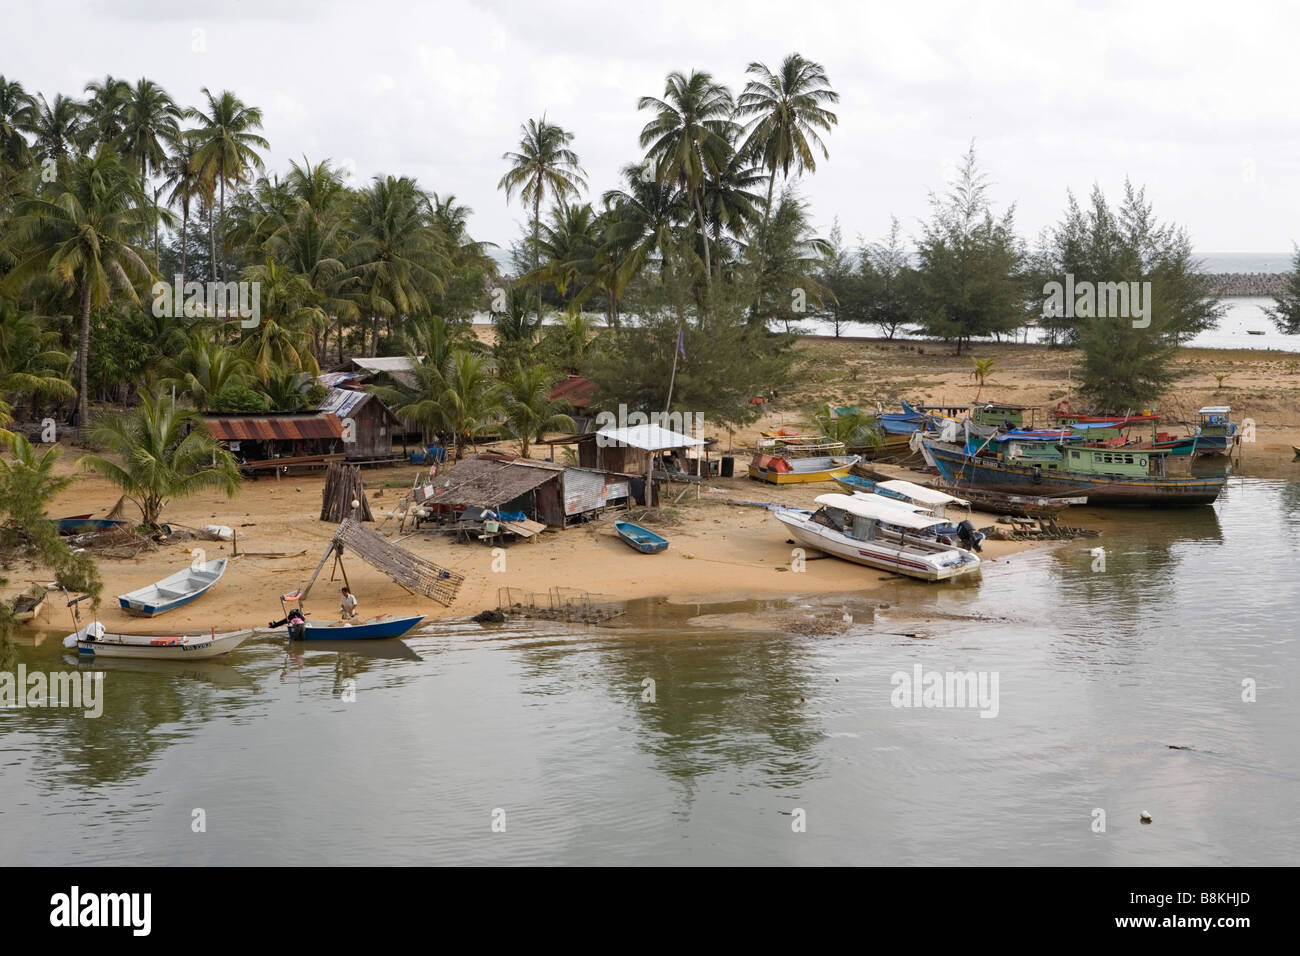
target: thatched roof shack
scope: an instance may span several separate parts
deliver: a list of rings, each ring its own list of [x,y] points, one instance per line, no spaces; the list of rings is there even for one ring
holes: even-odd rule
[[[500,512],[522,512],[529,518],[557,528],[603,508],[628,506],[631,493],[630,477],[601,470],[568,466],[484,452],[477,457],[463,460],[432,479],[432,496],[425,503],[459,508],[475,506]]]

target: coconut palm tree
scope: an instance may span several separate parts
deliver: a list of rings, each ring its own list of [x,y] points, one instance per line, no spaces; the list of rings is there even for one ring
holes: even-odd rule
[[[522,136],[518,152],[506,152],[501,158],[511,165],[496,187],[505,191],[508,202],[517,192],[524,204],[532,207],[531,230],[532,270],[535,274],[540,265],[540,257],[537,245],[541,224],[541,202],[548,193],[554,203],[560,204],[578,196],[587,188],[586,175],[575,152],[569,148],[574,135],[555,124],[548,123],[544,115],[540,120],[530,120],[521,127]],[[534,281],[535,303],[538,316],[542,314],[541,279]]]
[[[134,87],[127,90],[123,113],[123,128],[119,138],[124,154],[138,165],[142,182],[146,181],[150,173],[156,173],[164,169],[167,158],[167,144],[175,141],[179,135],[179,122],[184,113],[160,85],[142,77]],[[157,255],[158,243],[158,204],[155,196],[154,250]]]
[[[168,501],[211,490],[223,491],[231,498],[238,491],[240,479],[235,459],[209,436],[197,411],[179,406],[166,394],[142,391],[139,405],[126,414],[102,413],[91,430],[92,441],[110,454],[89,454],[80,458],[80,464],[97,473],[122,490],[125,497],[140,508],[143,524],[154,527]]]
[[[518,366],[503,382],[504,415],[507,432],[519,442],[521,456],[527,458],[533,442],[542,440],[546,431],[565,430],[573,433],[577,427],[572,418],[562,411],[563,403],[552,401],[549,396],[555,378],[536,365]]]
[[[6,398],[30,395],[51,398],[69,398],[76,395],[76,390],[65,377],[69,361],[67,355],[58,347],[59,333],[42,328],[41,321],[35,314],[22,312],[11,302],[0,300],[0,427],[11,421],[12,406],[7,403]]]
[[[16,170],[25,167],[30,161],[30,146],[26,136],[35,129],[37,109],[36,100],[26,92],[18,81],[7,81],[4,75],[0,73],[0,161]]]
[[[92,152],[97,146],[121,149],[119,139],[125,127],[126,106],[131,93],[130,83],[107,74],[102,81],[92,81],[85,86],[84,92],[88,94],[87,100],[78,107],[84,121],[80,125],[79,142],[82,152]]]
[[[165,201],[169,207],[179,206],[181,213],[180,247],[181,251],[181,276],[187,279],[187,243],[188,225],[192,203],[204,194],[196,157],[198,147],[192,136],[179,130],[170,143],[170,150],[162,168],[164,177],[163,191],[168,193]]]
[[[706,72],[693,71],[688,75],[676,71],[668,75],[663,98],[641,97],[637,109],[654,111],[655,116],[640,132],[640,145],[655,164],[656,180],[663,184],[674,183],[685,192],[695,211],[697,227],[703,248],[706,288],[712,290],[712,270],[707,226],[701,200],[701,192],[707,176],[725,167],[733,152],[731,144],[738,126],[732,121],[733,105],[730,91]]]
[[[313,332],[325,327],[327,319],[318,302],[319,296],[307,277],[268,258],[263,264],[246,269],[243,275],[246,280],[260,285],[260,321],[255,328],[248,330],[241,346],[251,363],[258,380],[265,385],[275,371],[287,369],[306,371],[314,376],[319,374],[319,367],[311,348]]]
[[[776,74],[760,62],[752,62],[745,71],[752,77],[737,100],[737,115],[751,118],[746,127],[747,137],[741,150],[769,172],[764,221],[765,227],[771,215],[776,174],[779,169],[787,180],[792,169],[798,174],[816,169],[816,152],[820,151],[824,159],[830,155],[818,131],[828,132],[838,121],[837,115],[826,107],[838,102],[840,96],[832,89],[824,67],[795,53],[786,56]]]
[[[829,441],[842,442],[847,448],[882,447],[884,440],[878,417],[868,414],[857,408],[835,407],[827,402],[814,407],[810,417],[812,423]]]
[[[421,388],[406,405],[396,409],[396,414],[402,419],[451,436],[455,447],[455,459],[460,458],[466,445],[472,442],[474,434],[503,411],[503,393],[485,359],[471,350],[457,348],[450,353],[442,369],[434,369],[431,362],[421,363],[419,379]]]
[[[190,110],[189,117],[198,121],[199,126],[195,132],[197,147],[195,162],[209,195],[219,188],[218,222],[223,223],[226,184],[237,185],[245,183],[249,168],[261,170],[264,163],[254,148],[269,148],[268,141],[253,131],[262,129],[262,111],[246,105],[232,92],[226,90],[215,96],[206,86],[201,91],[207,99],[207,110]],[[220,278],[217,262],[218,243],[214,232],[211,240],[212,278],[216,280]]]
[[[429,296],[444,290],[443,277],[448,264],[440,233],[429,225],[430,205],[428,196],[408,177],[377,177],[369,187],[359,193],[354,206],[351,228],[355,237],[348,251],[350,293],[362,314],[371,316],[372,328],[370,355],[378,355],[380,317],[390,320],[417,314],[427,309]]]
[[[234,387],[247,387],[252,377],[251,365],[245,355],[221,342],[215,342],[207,335],[193,331],[173,358],[165,361],[162,368],[164,375],[160,383],[161,388],[174,388],[178,394],[189,398],[197,410],[208,411],[217,407],[220,397]]]
[[[59,178],[36,195],[20,203],[7,240],[18,261],[0,285],[14,292],[36,279],[48,279],[76,294],[80,321],[78,364],[80,380],[78,408],[80,425],[88,423],[88,368],[91,310],[118,299],[140,305],[136,287],[153,280],[153,271],[143,257],[147,254],[139,243],[149,226],[148,202],[137,177],[116,155],[102,149],[92,156],[81,156],[65,165]]]
[[[38,103],[32,128],[35,138],[34,150],[43,159],[64,160],[77,154],[83,119],[80,105],[75,101],[61,94],[56,94],[52,103],[47,101],[42,94],[38,94]]]
[[[687,219],[689,206],[685,195],[673,184],[658,182],[649,163],[626,165],[622,171],[627,187],[623,190],[612,190],[605,193],[601,200],[611,212],[611,222],[606,231],[604,253],[618,262],[618,283],[624,290],[638,277],[646,266],[657,260],[661,263],[661,278],[664,250],[673,246],[676,240],[674,230],[677,224]]]

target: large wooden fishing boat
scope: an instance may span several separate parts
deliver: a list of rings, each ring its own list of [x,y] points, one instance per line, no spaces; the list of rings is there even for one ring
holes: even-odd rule
[[[1036,496],[1086,496],[1092,505],[1196,505],[1214,503],[1227,481],[1226,475],[1194,476],[1189,472],[1190,459],[1159,449],[1081,447],[1064,440],[1014,435],[1000,435],[977,448],[924,439],[922,445],[927,462],[939,471],[946,483],[963,489],[967,487],[1012,494],[1028,492]],[[997,443],[995,451],[988,451],[987,445]]]

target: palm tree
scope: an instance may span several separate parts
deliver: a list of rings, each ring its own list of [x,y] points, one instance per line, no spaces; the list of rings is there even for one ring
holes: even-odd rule
[[[284,368],[272,373],[266,381],[259,383],[259,389],[268,399],[271,410],[292,412],[305,410],[313,406],[314,392],[325,393],[325,389],[316,385],[314,376],[307,372],[289,368]],[[319,405],[319,399],[314,404]]]
[[[154,272],[144,259],[145,251],[137,243],[149,226],[148,203],[139,181],[117,156],[102,149],[93,156],[83,156],[65,165],[62,175],[39,194],[24,201],[10,227],[8,240],[19,259],[2,285],[14,291],[39,278],[47,278],[77,294],[80,323],[78,362],[80,381],[78,407],[79,425],[88,423],[88,368],[91,310],[118,298],[141,304],[135,287],[152,280]]]
[[[605,236],[606,243],[602,252],[618,262],[618,285],[625,290],[646,266],[658,259],[663,267],[664,251],[675,244],[674,229],[677,223],[686,219],[688,206],[685,195],[672,184],[661,183],[654,178],[646,164],[630,164],[621,171],[628,187],[624,190],[610,190],[601,199],[611,213],[611,221]]]
[[[502,387],[497,383],[485,359],[471,350],[458,348],[451,352],[442,369],[435,369],[430,362],[421,363],[420,384],[424,387],[404,406],[396,409],[396,414],[402,419],[451,436],[455,447],[455,459],[461,458],[465,444],[472,442],[474,434],[503,410]]]
[[[164,377],[159,384],[165,388],[174,388],[178,394],[188,397],[199,411],[209,411],[216,408],[221,395],[236,386],[247,386],[252,375],[249,361],[243,354],[221,342],[214,342],[206,335],[195,332],[190,334],[174,359],[166,361],[163,366]]]
[[[701,190],[707,176],[724,167],[730,158],[736,124],[732,121],[733,105],[730,91],[706,72],[693,71],[688,75],[676,71],[668,75],[663,98],[643,97],[638,101],[638,109],[655,111],[655,116],[640,132],[640,145],[655,164],[658,183],[675,183],[684,191],[695,209],[697,227],[703,246],[706,288],[712,290],[710,250],[705,217],[701,201]]]
[[[0,73],[0,161],[16,170],[26,166],[30,160],[30,148],[26,135],[34,131],[36,121],[37,107],[35,99],[25,91],[18,81],[8,81]]]
[[[792,168],[798,173],[816,170],[815,152],[820,149],[824,159],[830,155],[817,130],[828,132],[838,121],[837,115],[825,107],[839,101],[822,66],[795,53],[786,56],[775,75],[762,63],[752,62],[745,71],[752,77],[737,101],[737,115],[753,117],[746,127],[748,135],[742,150],[770,172],[764,218],[765,227],[771,214],[775,179],[778,168],[787,180]],[[763,250],[759,250],[761,272]]]
[[[150,172],[156,173],[165,168],[167,157],[166,144],[173,142],[179,137],[179,121],[184,114],[160,85],[142,77],[127,93],[124,106],[124,125],[120,138],[124,154],[138,164],[142,182],[146,181]],[[155,196],[154,248],[157,255],[158,243],[158,208]]]
[[[179,206],[182,212],[180,241],[181,255],[181,274],[183,280],[187,278],[187,238],[191,204],[204,193],[196,160],[197,146],[192,136],[178,130],[170,145],[170,152],[162,167],[164,176],[163,191],[169,190],[166,200],[169,207]]]
[[[65,377],[69,359],[58,346],[59,333],[43,329],[40,320],[35,314],[22,312],[9,302],[0,300],[0,427],[11,421],[12,407],[5,401],[5,397],[29,395],[48,397],[69,398],[76,395],[76,390]]]
[[[102,82],[93,81],[85,86],[84,91],[89,95],[85,103],[80,105],[79,110],[84,119],[80,129],[80,140],[82,151],[91,152],[97,146],[120,148],[119,138],[125,128],[126,106],[131,93],[129,82],[106,75]]]
[[[32,128],[35,138],[35,151],[44,159],[64,160],[78,153],[77,144],[82,128],[81,107],[77,102],[61,94],[56,94],[53,103],[47,102],[43,95],[38,95],[38,104]]]
[[[568,148],[574,135],[556,124],[549,124],[544,115],[541,120],[530,120],[521,127],[522,136],[518,152],[506,152],[501,158],[511,166],[498,183],[498,189],[505,190],[508,202],[517,191],[522,202],[532,207],[531,245],[533,254],[533,273],[539,268],[540,260],[537,245],[541,222],[541,201],[548,192],[557,205],[577,196],[587,188],[586,175],[575,152]],[[538,317],[542,314],[541,279],[534,281],[535,301]]]
[[[260,109],[246,106],[233,92],[225,91],[215,97],[206,86],[201,91],[207,99],[207,112],[192,110],[189,115],[200,123],[195,135],[198,145],[194,161],[210,196],[217,186],[220,192],[218,222],[224,222],[224,204],[226,184],[244,184],[249,167],[262,170],[263,162],[253,147],[269,148],[269,141],[252,131],[262,129],[262,113]],[[217,267],[217,243],[215,233],[211,239],[212,279],[220,279]]]
[[[443,275],[447,262],[439,232],[429,225],[430,206],[428,196],[420,190],[413,178],[378,177],[359,194],[354,208],[352,228],[356,237],[349,249],[347,259],[352,264],[347,276],[354,281],[352,294],[360,310],[372,318],[371,356],[378,354],[380,316],[390,320],[419,313],[427,308],[429,295],[443,291]]]
[[[121,489],[141,510],[142,523],[153,528],[169,500],[186,497],[208,490],[224,491],[230,498],[238,491],[240,478],[235,459],[209,436],[197,411],[177,405],[168,395],[146,391],[140,394],[140,405],[127,414],[109,413],[100,416],[91,431],[91,440],[121,461],[101,454],[86,454],[79,462]]]
[[[250,329],[241,346],[248,356],[259,381],[265,384],[276,370],[308,371],[313,376],[319,374],[319,367],[311,348],[312,332],[324,327],[327,320],[317,301],[319,297],[307,277],[268,258],[264,264],[248,268],[244,273],[245,280],[260,284],[260,303],[261,319],[256,328]]]
[[[972,357],[972,377],[976,379],[978,383],[977,394],[974,401],[979,402],[982,390],[993,371],[995,364],[995,360],[991,358],[976,358]]]
[[[577,427],[572,418],[561,411],[563,403],[552,401],[549,395],[555,379],[536,365],[519,366],[503,382],[505,423],[508,433],[519,442],[521,456],[527,458],[533,442],[542,440],[546,431],[566,430],[573,433]]]

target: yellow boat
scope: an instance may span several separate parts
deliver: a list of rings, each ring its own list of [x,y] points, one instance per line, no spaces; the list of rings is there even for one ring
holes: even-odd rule
[[[826,482],[847,475],[853,466],[860,460],[859,456],[845,456],[790,458],[760,453],[755,455],[748,468],[749,478],[775,484]]]

